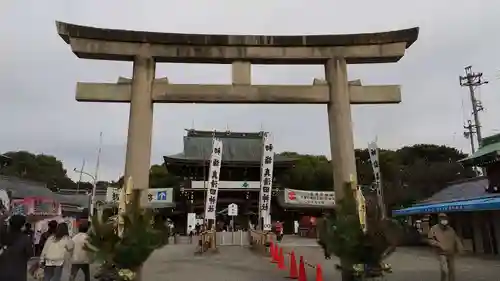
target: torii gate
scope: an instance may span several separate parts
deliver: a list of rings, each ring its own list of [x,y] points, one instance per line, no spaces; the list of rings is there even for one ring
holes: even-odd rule
[[[58,33],[79,58],[107,60],[133,61],[133,76],[131,80],[121,79],[116,83],[78,83],[76,97],[77,101],[96,102],[130,102],[130,113],[124,178],[133,177],[135,188],[147,189],[149,185],[149,175],[154,103],[218,103],[327,104],[334,185],[337,201],[343,197],[343,185],[356,177],[356,173],[350,104],[370,104],[397,103],[401,101],[400,87],[396,85],[362,86],[360,81],[347,82],[347,64],[376,63],[388,63],[400,61],[406,50],[418,38],[418,28],[379,33],[363,34],[295,36],[227,35],[182,34],[103,29],[56,22]],[[155,65],[162,62],[232,64],[232,85],[192,85],[170,84],[167,79],[155,79]],[[311,85],[251,85],[251,63],[260,64],[324,64],[326,81],[317,80]]]

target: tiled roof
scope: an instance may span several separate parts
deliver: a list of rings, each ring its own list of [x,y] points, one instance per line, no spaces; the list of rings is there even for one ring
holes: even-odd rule
[[[489,163],[494,162],[498,162],[500,159],[500,134],[487,137],[482,140],[481,145],[477,151],[468,157],[458,161],[461,162],[465,165],[474,166],[483,166]]]
[[[221,139],[223,143],[222,162],[253,162],[260,163],[262,152],[262,136],[263,132],[244,133],[240,132],[216,132],[215,136]],[[181,153],[165,157],[166,163],[170,159],[187,160],[198,161],[203,160],[207,160],[210,158],[212,147],[212,138],[214,133],[210,131],[201,131],[189,130],[187,134],[184,138],[184,151]],[[274,162],[292,161],[295,160],[284,156],[276,155]]]
[[[81,194],[72,194],[74,195],[66,194],[58,194],[60,204],[74,205],[78,205],[82,207],[87,207],[89,202],[89,195]],[[96,201],[104,201],[105,199],[105,195],[97,194],[96,195]]]
[[[73,205],[85,207],[88,205],[88,195],[81,194],[67,195],[60,194],[53,192],[45,187],[43,183],[21,179],[13,177],[0,176],[0,189],[7,190],[11,190],[13,198],[18,199],[29,197],[43,197],[54,200],[60,203],[60,204]],[[104,195],[96,195],[96,200],[104,200]]]
[[[20,179],[14,177],[10,177],[0,176],[0,189],[7,190],[11,190],[13,198],[38,197],[44,197],[58,201],[58,195],[45,187],[46,186],[42,183]]]
[[[427,199],[419,203],[420,204],[438,203],[472,199],[488,197],[499,196],[494,194],[486,192],[486,188],[488,187],[488,179],[485,177],[476,177],[478,178],[469,179],[453,183],[448,186]]]

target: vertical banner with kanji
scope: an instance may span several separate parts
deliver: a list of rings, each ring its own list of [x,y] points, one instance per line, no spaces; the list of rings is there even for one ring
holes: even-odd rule
[[[271,205],[271,196],[273,177],[274,150],[272,142],[270,133],[266,132],[263,136],[263,149],[261,167],[261,180],[260,187],[261,185],[260,196],[260,218],[265,218],[270,215]]]
[[[212,150],[210,160],[209,172],[208,177],[208,183],[206,200],[205,205],[205,220],[215,220],[216,216],[216,208],[218,191],[219,183],[219,177],[222,159],[222,153],[223,145],[221,140],[217,138],[214,138],[212,144]]]
[[[378,204],[380,208],[382,215],[382,217],[385,217],[386,213],[385,209],[385,205],[383,201],[383,190],[381,180],[380,166],[379,157],[379,150],[376,141],[375,141],[368,143],[368,148],[374,176],[375,184],[377,195]]]

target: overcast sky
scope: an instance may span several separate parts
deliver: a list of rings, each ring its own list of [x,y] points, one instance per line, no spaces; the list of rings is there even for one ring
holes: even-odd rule
[[[484,135],[494,134],[499,127],[495,121],[500,119],[500,42],[499,27],[500,1],[490,0],[391,1],[355,0],[343,1],[321,0],[258,0],[248,1],[222,0],[144,1],[121,0],[51,1],[1,0],[0,7],[0,152],[23,150],[54,155],[61,159],[68,170],[81,166],[83,158],[87,159],[87,170],[93,174],[100,130],[104,134],[100,179],[116,180],[123,171],[129,106],[124,104],[79,103],[74,100],[76,81],[115,82],[118,76],[131,76],[132,63],[77,59],[57,34],[54,21],[58,20],[78,24],[108,28],[187,33],[270,34],[278,35],[376,32],[420,26],[420,37],[399,63],[386,65],[349,66],[349,79],[362,79],[364,84],[402,84],[404,101],[398,105],[354,106],[353,113],[355,145],[366,148],[366,143],[378,136],[379,147],[396,148],[417,143],[447,144],[469,152],[468,140],[463,138],[463,124],[470,116],[470,102],[467,90],[460,87],[458,77],[463,74],[465,65],[473,65],[473,70],[483,72],[490,83],[482,87],[479,95],[486,109],[481,113]],[[176,105],[160,104],[155,107],[152,163],[161,163],[161,156],[180,152],[185,128],[225,130],[226,126],[232,131],[258,131],[262,128],[273,133],[277,150],[329,155],[326,106],[313,105]],[[156,77],[168,76],[172,83],[230,83],[230,65],[216,65],[160,64],[157,68]],[[310,84],[315,77],[322,78],[324,74],[321,66],[253,66],[252,82],[256,84]],[[68,174],[75,179],[74,172]]]

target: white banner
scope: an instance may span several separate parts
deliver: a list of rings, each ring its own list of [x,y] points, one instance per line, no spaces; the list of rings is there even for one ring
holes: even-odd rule
[[[188,236],[191,231],[195,232],[197,222],[196,219],[196,213],[188,213],[187,216],[186,234],[188,234]]]
[[[284,189],[284,199],[285,203],[290,204],[296,204],[316,206],[320,207],[331,206],[335,206],[335,193],[332,191],[309,191],[289,189]]]
[[[381,180],[380,166],[379,157],[379,150],[376,141],[375,141],[368,143],[368,149],[372,166],[374,177],[377,195],[377,198],[378,204],[380,208],[382,217],[384,218],[386,214],[384,201],[383,198],[383,190]]]
[[[271,205],[271,194],[273,179],[274,148],[271,139],[271,134],[265,131],[263,138],[263,148],[261,165],[260,202],[259,206],[260,208],[260,218],[266,218],[267,215],[270,215]]]
[[[380,169],[379,156],[379,152],[378,147],[375,141],[369,143],[368,146],[369,153],[370,159],[372,166],[373,171],[376,184],[378,185],[380,182]]]
[[[272,223],[271,216],[272,215],[268,214],[264,217],[263,222],[263,230],[266,231],[271,231],[272,229]]]
[[[205,220],[215,220],[216,216],[216,208],[218,191],[220,175],[220,171],[222,159],[222,155],[223,145],[221,140],[217,138],[213,139],[212,151],[210,161],[210,165],[208,179],[208,187],[206,200],[205,205]]]
[[[10,209],[10,199],[6,190],[0,189],[0,215],[9,213]]]
[[[112,202],[116,203],[119,201],[120,197],[120,188],[112,187],[107,187],[106,192],[106,199],[105,197],[106,202]]]

